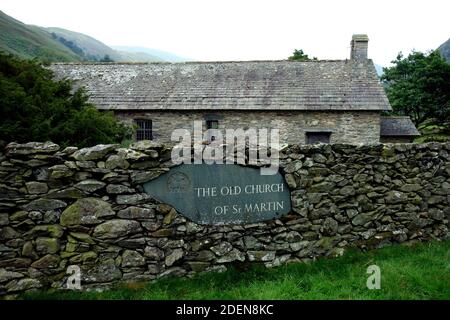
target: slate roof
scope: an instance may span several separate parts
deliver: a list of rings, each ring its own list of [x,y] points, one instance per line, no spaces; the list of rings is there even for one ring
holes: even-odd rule
[[[389,116],[385,117],[381,117],[380,122],[380,136],[420,136],[420,134],[411,120],[409,116]]]
[[[209,62],[163,63],[55,63],[50,66],[57,78],[68,78],[76,80],[77,85],[86,85],[92,103],[100,109],[121,110],[298,110],[392,110],[382,87],[379,82],[372,60],[359,61],[351,60],[302,62],[281,60],[277,61]]]

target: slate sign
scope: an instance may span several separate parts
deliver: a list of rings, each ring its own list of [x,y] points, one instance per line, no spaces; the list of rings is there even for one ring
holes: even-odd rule
[[[288,187],[280,173],[273,175],[261,175],[258,168],[247,167],[231,164],[183,164],[174,168],[155,179],[148,182],[143,185],[145,192],[162,202],[171,205],[179,212],[196,223],[212,225],[252,223],[276,218],[291,211],[290,193]]]

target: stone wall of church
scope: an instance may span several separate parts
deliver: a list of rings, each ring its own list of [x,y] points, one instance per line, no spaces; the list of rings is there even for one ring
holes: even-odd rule
[[[116,111],[117,118],[131,125],[134,119],[151,119],[153,124],[153,133],[155,141],[170,143],[171,135],[173,130],[181,128],[193,131],[193,121],[198,120],[202,121],[206,131],[205,119],[217,119],[221,130],[241,128],[245,130],[249,128],[278,128],[280,132],[280,142],[294,144],[304,144],[306,140],[305,131],[318,131],[322,130],[331,132],[331,143],[362,144],[378,144],[380,136],[380,117],[378,112],[359,111],[355,112],[294,111],[223,111],[219,112],[187,111],[142,111]]]
[[[113,145],[100,145],[86,149],[68,148],[62,150],[53,143],[8,144],[0,153],[0,295],[14,295],[27,290],[65,287],[74,270],[80,271],[82,289],[107,287],[122,281],[147,281],[167,276],[185,276],[201,272],[222,271],[235,264],[249,263],[275,267],[284,263],[306,261],[320,257],[341,255],[350,247],[362,249],[377,248],[388,245],[442,239],[449,237],[450,201],[450,143],[408,144],[367,146],[333,145],[305,146],[291,145],[281,151],[280,170],[290,190],[292,211],[273,220],[256,223],[235,225],[201,225],[191,221],[167,204],[159,202],[143,191],[142,184],[172,169],[169,149],[155,142],[141,141],[126,149]]]

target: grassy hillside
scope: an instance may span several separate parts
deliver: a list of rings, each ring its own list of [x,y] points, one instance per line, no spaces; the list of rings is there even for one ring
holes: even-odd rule
[[[52,39],[51,35],[37,27],[26,25],[19,21],[12,18],[0,11],[0,50],[16,55],[22,58],[30,59],[36,57],[42,60],[55,61],[78,61],[82,59],[74,53],[68,48]]]
[[[70,47],[78,53],[82,57],[86,60],[101,60],[107,55],[115,61],[121,61],[121,57],[119,53],[114,50],[98,40],[94,38],[84,34],[60,28],[51,27],[49,28],[41,28],[46,32],[50,33],[53,39],[66,45]],[[77,51],[79,50],[82,52]]]
[[[115,50],[105,44],[94,38],[84,34],[60,28],[51,27],[47,28],[37,26],[27,25],[11,17],[0,11],[0,50],[12,54],[24,59],[30,59],[37,58],[44,61],[54,62],[57,61],[100,61],[107,56],[114,61],[119,62],[143,62],[166,61],[166,59],[144,52],[138,52],[131,50]]]
[[[450,39],[449,39],[441,45],[438,49],[441,53],[446,59],[448,61],[450,61]]]
[[[117,50],[121,57],[121,61],[136,62],[159,62],[168,61],[163,59],[159,57],[142,52],[133,52]]]
[[[128,54],[133,53],[141,55],[145,55],[158,59],[157,61],[179,62],[190,61],[190,59],[178,56],[169,52],[164,51],[160,50],[143,47],[121,46],[113,46],[111,47],[115,49]]]
[[[51,27],[49,28],[41,28],[45,31],[50,33],[53,39],[67,46],[77,53],[83,60],[94,61],[100,61],[106,56],[107,56],[114,61],[119,62],[160,62],[165,60],[153,55],[143,52],[131,52],[115,50],[105,44],[94,38],[84,34],[60,28]]]

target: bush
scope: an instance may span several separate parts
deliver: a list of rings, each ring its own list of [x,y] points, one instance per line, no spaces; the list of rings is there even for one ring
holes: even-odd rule
[[[52,141],[63,146],[72,145],[80,147],[90,146],[101,143],[119,143],[127,136],[127,129],[117,121],[112,113],[98,111],[92,104],[88,103],[88,98],[82,88],[73,92],[72,83],[68,80],[55,81],[51,71],[43,67],[36,61],[21,60],[10,55],[0,54],[0,140],[21,142],[34,141]]]

